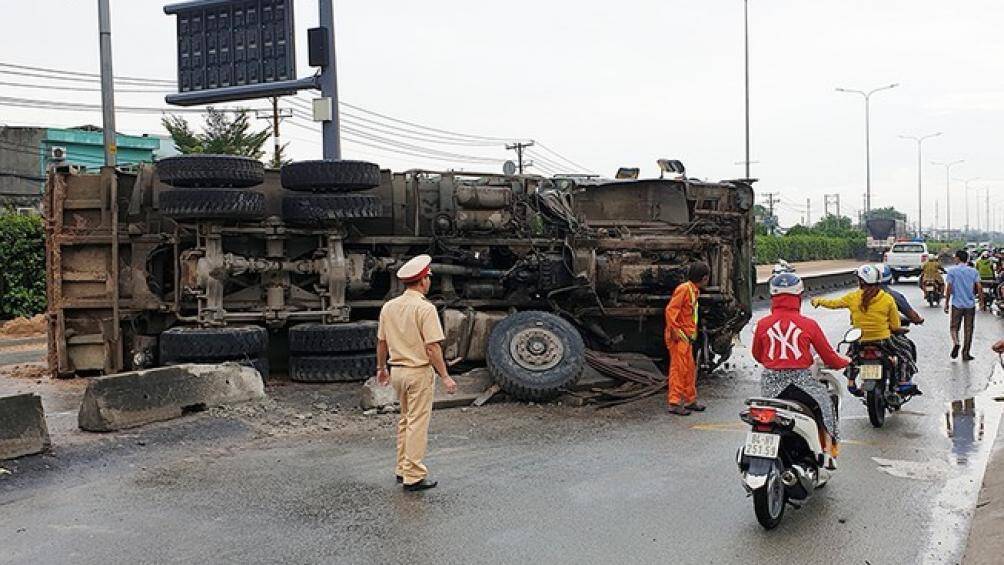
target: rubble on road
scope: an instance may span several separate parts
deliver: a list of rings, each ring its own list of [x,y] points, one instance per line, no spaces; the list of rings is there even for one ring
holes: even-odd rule
[[[29,379],[38,380],[48,376],[47,367],[45,364],[41,363],[30,363],[14,365],[4,371],[8,375],[12,378],[19,379]]]
[[[493,397],[496,393],[486,394],[496,386],[487,368],[476,368],[454,377],[459,389],[452,395],[447,394],[437,377],[433,403],[433,409],[467,406],[473,405],[478,406],[489,400],[482,396]],[[379,385],[374,377],[366,381],[360,391],[360,407],[365,411],[376,409],[383,410],[389,407],[397,407],[398,403],[396,394],[391,386],[383,387]],[[617,385],[618,381],[612,379],[587,366],[576,384],[571,387],[571,391],[585,391],[600,390]]]

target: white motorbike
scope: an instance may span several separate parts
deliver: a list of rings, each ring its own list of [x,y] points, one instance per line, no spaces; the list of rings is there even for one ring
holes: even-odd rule
[[[740,413],[740,418],[752,427],[744,444],[737,452],[737,462],[747,494],[753,498],[754,512],[759,523],[766,529],[773,529],[781,522],[787,503],[798,509],[816,490],[826,485],[836,468],[833,458],[824,451],[820,436],[824,428],[821,410],[812,397],[797,387],[789,386],[776,398],[753,397],[747,400],[745,409]],[[818,359],[812,369],[815,378],[827,388],[835,410],[839,410],[842,388],[834,371],[822,368]],[[847,332],[838,347],[858,341],[862,332],[855,328]]]

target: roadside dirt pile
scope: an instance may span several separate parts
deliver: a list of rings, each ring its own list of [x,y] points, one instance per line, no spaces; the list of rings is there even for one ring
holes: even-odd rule
[[[31,318],[19,317],[3,323],[0,327],[0,337],[14,338],[21,337],[27,337],[39,335],[44,335],[46,331],[46,320],[44,314],[39,314]]]
[[[23,364],[15,365],[6,371],[10,377],[17,379],[33,379],[37,380],[47,377],[47,365],[36,363],[29,363],[27,364]]]

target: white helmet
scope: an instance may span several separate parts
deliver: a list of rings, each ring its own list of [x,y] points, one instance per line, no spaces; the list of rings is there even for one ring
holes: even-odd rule
[[[775,296],[783,294],[800,295],[804,292],[804,286],[800,277],[793,273],[780,273],[771,278],[769,284],[770,292],[771,296]]]
[[[866,284],[872,285],[879,284],[881,280],[881,272],[873,265],[867,264],[859,267],[856,272],[857,277]]]
[[[989,251],[983,251],[980,258],[987,259],[991,256],[990,255]]]

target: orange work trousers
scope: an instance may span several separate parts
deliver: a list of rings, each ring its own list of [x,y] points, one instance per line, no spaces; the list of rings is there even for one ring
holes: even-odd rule
[[[695,402],[697,398],[696,383],[696,366],[693,354],[691,341],[680,339],[670,343],[668,347],[670,362],[668,376],[668,401],[670,405],[681,404],[689,405]]]

